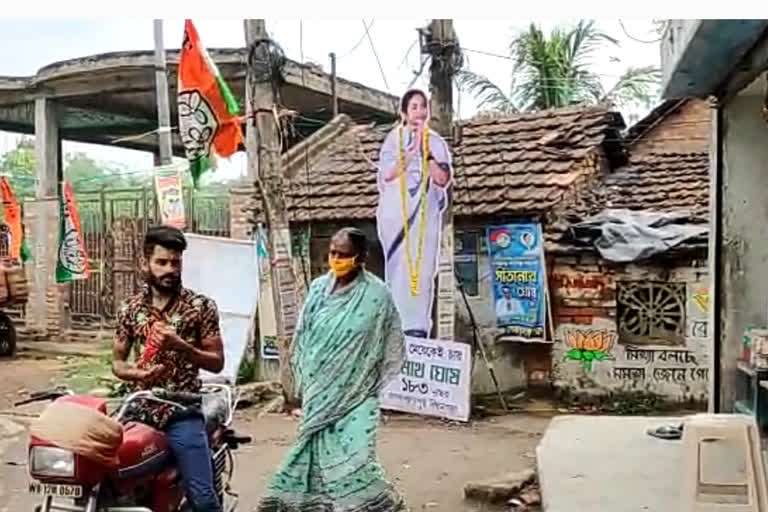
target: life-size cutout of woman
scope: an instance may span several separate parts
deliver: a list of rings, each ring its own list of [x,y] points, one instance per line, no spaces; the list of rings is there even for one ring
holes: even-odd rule
[[[432,326],[432,310],[441,239],[443,214],[447,206],[447,191],[452,181],[451,157],[447,143],[438,133],[428,127],[428,98],[423,91],[414,89],[404,93],[400,103],[401,122],[387,136],[380,151],[378,176],[379,198],[377,213],[378,234],[385,255],[385,279],[400,313],[406,335],[424,338],[429,336]]]

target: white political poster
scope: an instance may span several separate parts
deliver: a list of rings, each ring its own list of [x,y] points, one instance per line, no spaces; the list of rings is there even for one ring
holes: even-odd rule
[[[406,360],[399,374],[383,388],[380,397],[382,408],[461,421],[468,421],[470,414],[471,365],[471,353],[469,344],[406,337]]]
[[[201,370],[201,379],[208,380],[225,378],[234,384],[237,378],[239,368],[253,334],[253,329],[259,294],[259,270],[255,242],[234,239],[204,236],[187,233],[188,247],[184,254],[182,277],[183,286],[212,298],[216,303],[219,311],[221,331],[225,354],[225,366],[220,374],[215,375]]]

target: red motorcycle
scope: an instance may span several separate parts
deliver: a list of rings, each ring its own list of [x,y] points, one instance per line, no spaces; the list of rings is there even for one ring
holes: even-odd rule
[[[148,400],[183,409],[193,405],[201,405],[210,444],[215,487],[224,512],[231,512],[237,507],[237,495],[231,491],[229,484],[234,470],[233,452],[241,445],[251,442],[250,437],[239,436],[230,428],[237,399],[232,387],[224,384],[205,384],[200,394],[158,390],[137,392],[128,396],[112,417],[123,425],[123,440],[118,451],[119,463],[117,467],[107,467],[41,439],[30,436],[28,458],[28,467],[31,480],[29,492],[43,497],[42,505],[36,508],[36,512],[173,512],[189,509],[180,475],[173,462],[167,439],[163,433],[145,424],[126,420],[126,413],[133,402],[140,400]],[[107,414],[107,401],[97,397],[73,395],[70,391],[58,389],[35,393],[18,405],[46,400],[72,402]]]

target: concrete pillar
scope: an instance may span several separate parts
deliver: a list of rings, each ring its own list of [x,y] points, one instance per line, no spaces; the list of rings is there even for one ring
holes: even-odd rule
[[[61,333],[64,306],[66,301],[62,300],[68,291],[68,286],[55,284],[55,272],[58,241],[58,184],[62,178],[61,140],[59,135],[55,104],[47,98],[38,98],[35,102],[35,139],[37,167],[36,171],[38,180],[35,199],[27,202],[24,210],[33,259],[27,266],[27,272],[30,285],[30,296],[26,311],[27,327],[31,330],[39,330],[49,336],[55,336]]]
[[[60,164],[61,160],[60,150],[61,146],[56,115],[55,103],[46,98],[38,98],[35,102],[35,145],[36,149],[38,186],[36,192],[36,199],[54,199],[58,198],[57,186],[61,176]]]
[[[737,360],[741,357],[743,336],[747,327],[768,328],[768,288],[765,277],[768,257],[768,173],[765,166],[768,161],[768,125],[763,118],[762,112],[765,90],[765,79],[758,79],[723,106],[720,119],[721,163],[719,195],[713,205],[714,219],[718,214],[722,217],[715,225],[719,232],[715,232],[712,246],[715,253],[712,263],[717,265],[712,273],[719,281],[711,292],[717,296],[714,322],[720,324],[713,329],[718,348],[713,355],[719,367],[719,412],[731,412],[735,399],[741,399],[740,382],[744,377],[737,371]]]

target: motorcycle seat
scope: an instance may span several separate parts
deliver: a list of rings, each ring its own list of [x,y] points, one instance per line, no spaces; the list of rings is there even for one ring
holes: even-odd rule
[[[222,393],[205,393],[202,399],[202,413],[205,421],[206,429],[209,433],[219,426],[223,425],[229,417],[229,405],[226,396]]]

